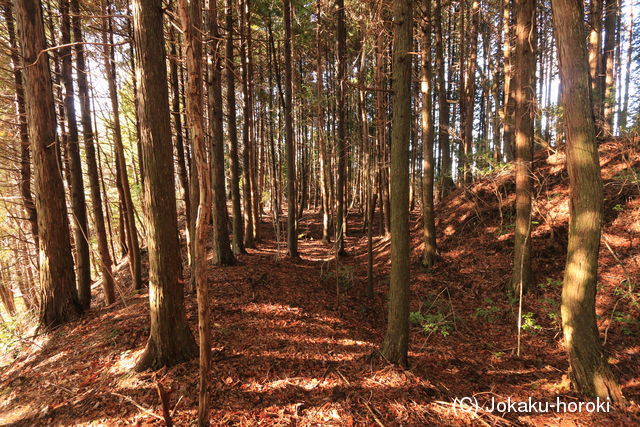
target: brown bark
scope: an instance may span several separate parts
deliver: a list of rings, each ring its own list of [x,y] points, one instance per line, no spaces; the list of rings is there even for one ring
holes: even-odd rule
[[[189,185],[188,173],[186,165],[184,143],[182,124],[182,117],[180,103],[180,92],[178,66],[179,54],[177,47],[179,42],[173,26],[170,26],[169,31],[170,41],[169,68],[170,79],[172,116],[175,130],[174,135],[175,147],[178,163],[178,175],[180,184],[183,194],[183,198],[185,206],[185,226],[191,225],[191,203]]]
[[[567,165],[570,189],[569,208],[570,212],[568,249],[562,293],[561,309],[563,330],[570,363],[570,378],[577,390],[583,394],[611,400],[615,403],[624,403],[623,393],[608,364],[598,334],[595,311],[598,259],[602,220],[603,190],[598,155],[595,127],[590,99],[589,67],[583,22],[583,11],[580,3],[573,0],[554,0],[552,4],[553,18],[559,56],[559,64],[567,141]]]
[[[164,44],[156,43],[163,38],[162,4],[160,0],[140,0],[133,3],[133,23],[136,48],[136,72],[140,77],[138,95],[138,116],[140,120],[141,140],[144,168],[143,204],[147,223],[149,260],[150,335],[144,352],[136,364],[136,370],[154,369],[179,363],[192,358],[196,353],[196,345],[185,318],[183,302],[183,287],[181,277],[181,260],[178,239],[174,173]]]
[[[20,192],[36,249],[39,245],[38,238],[38,226],[37,213],[31,191],[31,166],[29,145],[28,126],[26,113],[22,71],[20,67],[20,61],[12,11],[11,0],[4,0],[2,3],[3,14],[5,19],[10,50],[11,63],[15,89],[15,102],[20,140]]]
[[[292,50],[291,27],[291,5],[290,0],[284,0],[284,63],[285,71],[284,106],[285,128],[285,142],[287,173],[287,241],[288,255],[293,258],[299,257],[297,246],[296,217],[296,191],[295,184],[296,176],[294,138],[293,132],[292,95]]]
[[[480,14],[480,4],[479,0],[473,0],[470,12],[471,25],[464,38],[465,40],[469,35],[469,43],[465,70],[464,83],[464,104],[461,108],[461,115],[464,107],[464,119],[462,122],[463,165],[463,182],[470,183],[472,179],[473,143],[474,113],[476,86],[475,76],[477,66],[476,62]]]
[[[243,221],[241,207],[240,189],[239,186],[240,175],[238,152],[238,143],[236,119],[235,80],[235,71],[233,53],[234,49],[233,44],[233,11],[232,0],[226,0],[226,50],[225,54],[227,93],[227,111],[230,165],[230,182],[232,201],[232,249],[234,254],[238,255],[245,252],[243,234]]]
[[[452,177],[452,164],[449,135],[450,129],[450,113],[447,98],[447,91],[445,77],[444,44],[442,24],[442,0],[436,0],[435,21],[435,39],[436,65],[438,77],[438,91],[439,119],[438,128],[439,134],[438,141],[441,152],[441,198],[447,195],[455,186]]]
[[[40,262],[39,275],[41,301],[40,324],[45,327],[52,327],[76,318],[82,311],[75,286],[75,279],[62,177],[60,173],[61,167],[57,153],[57,144],[55,108],[47,52],[41,53],[46,47],[40,0],[20,0],[15,3],[24,71],[25,102],[29,126],[29,137],[32,149],[35,182],[36,208],[38,215],[39,251]]]
[[[68,162],[67,174],[70,189],[74,236],[76,269],[76,283],[80,301],[85,309],[90,306],[91,294],[91,277],[89,239],[85,195],[79,146],[79,137],[75,106],[74,85],[72,71],[72,57],[71,48],[67,46],[60,49],[61,67],[60,76],[64,91],[63,98],[65,115],[67,122],[65,139],[66,145],[65,155]],[[64,45],[68,45],[71,41],[71,20],[68,0],[61,0],[60,4],[61,18],[61,37],[60,42]]]
[[[330,217],[332,209],[329,199],[329,195],[327,179],[328,171],[326,158],[327,154],[324,131],[323,88],[322,40],[321,7],[321,0],[316,0],[316,6],[317,10],[316,25],[316,92],[317,99],[316,118],[317,133],[320,180],[320,188],[323,220],[322,235],[322,241],[326,243],[330,242]]]
[[[589,62],[591,83],[593,107],[596,120],[596,128],[600,127],[603,111],[603,89],[601,76],[602,72],[602,40],[603,18],[603,8],[604,0],[590,0],[589,9],[589,54],[588,58]]]
[[[513,75],[514,71],[512,55],[512,31],[511,18],[512,12],[510,4],[511,0],[505,0],[503,12],[503,63],[504,95],[502,119],[503,125],[503,148],[507,161],[513,160],[514,156],[514,130],[513,128],[515,120],[515,100],[513,90]]]
[[[210,50],[208,98],[209,102],[209,129],[211,133],[212,192],[213,204],[213,251],[214,263],[218,265],[231,265],[235,263],[235,258],[230,246],[225,188],[224,161],[224,144],[222,82],[222,65],[221,52],[223,42],[219,31],[217,11],[217,5],[215,0],[209,0],[208,28],[213,40],[209,45]]]
[[[186,100],[187,123],[192,138],[193,156],[197,177],[199,201],[195,222],[194,261],[196,266],[192,271],[195,275],[198,310],[199,354],[199,387],[198,426],[209,426],[209,408],[207,382],[210,359],[208,297],[207,233],[211,214],[211,173],[208,165],[203,121],[204,111],[202,80],[202,62],[203,50],[201,38],[203,31],[203,20],[200,0],[179,0],[179,10],[184,35],[183,41],[186,58],[187,79]]]
[[[431,36],[431,0],[423,0],[424,8],[424,18],[421,24],[422,34],[421,81],[421,118],[423,154],[422,203],[423,227],[423,239],[424,245],[422,257],[422,265],[426,268],[432,268],[435,262],[437,249],[435,227],[434,198],[434,161],[433,157],[434,127],[432,108],[433,93],[432,89],[433,79],[432,71]]]
[[[412,23],[412,0],[395,0],[394,7],[393,80],[393,107],[392,130],[391,165],[391,266],[388,311],[387,328],[381,352],[389,362],[404,366],[408,365],[409,311],[409,212],[408,208],[409,198],[409,177],[408,164],[411,117]]]
[[[247,55],[247,46],[248,42],[247,38],[248,26],[246,23],[248,15],[248,0],[240,0],[240,51],[242,83],[243,103],[243,126],[242,167],[243,183],[242,187],[243,193],[243,203],[244,231],[243,235],[245,248],[255,248],[254,238],[252,182],[252,176],[251,155],[253,140],[253,110],[251,88],[248,66],[249,62]]]
[[[601,76],[601,92],[603,95],[603,120],[602,129],[605,135],[611,135],[613,130],[613,107],[615,103],[614,92],[614,52],[616,45],[616,21],[618,13],[618,0],[605,0],[604,39],[604,43],[602,57],[602,64],[603,76]]]
[[[513,90],[515,101],[515,170],[516,192],[516,212],[514,246],[514,255],[512,275],[510,286],[515,295],[527,290],[531,281],[531,234],[532,186],[531,182],[533,149],[534,115],[534,105],[535,99],[534,84],[536,67],[532,36],[535,25],[536,0],[515,0],[514,4],[515,18],[515,53],[513,59]]]
[[[122,138],[116,77],[114,47],[107,45],[107,33],[109,34],[108,43],[113,45],[112,19],[108,17],[107,22],[107,27],[104,32],[104,40],[105,45],[104,62],[108,81],[109,93],[113,116],[113,136],[115,148],[117,178],[120,184],[118,187],[119,195],[127,238],[127,250],[129,266],[132,278],[133,288],[137,290],[142,289],[141,264],[140,248],[135,220],[134,207],[130,188]],[[107,0],[107,8],[106,15],[110,15],[110,0]]]
[[[112,260],[110,255],[102,206],[97,163],[88,84],[87,78],[88,72],[86,65],[80,16],[79,0],[70,0],[72,19],[72,26],[75,45],[76,62],[78,89],[81,113],[81,120],[83,131],[83,138],[85,146],[86,162],[89,181],[89,186],[95,231],[98,243],[98,249],[103,291],[106,305],[112,304],[115,300],[114,281],[112,271]],[[81,295],[81,302],[85,308],[89,308],[90,298]]]

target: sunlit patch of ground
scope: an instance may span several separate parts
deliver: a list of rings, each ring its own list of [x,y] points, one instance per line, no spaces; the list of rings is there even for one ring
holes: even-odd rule
[[[549,401],[557,397],[581,399],[570,390],[558,314],[566,241],[568,210],[563,151],[547,156],[536,153],[536,197],[532,232],[535,277],[533,290],[523,298],[523,311],[530,314],[530,329],[523,332],[518,357],[514,302],[503,292],[510,275],[513,214],[513,180],[510,166],[485,176],[466,190],[459,189],[437,207],[440,259],[429,272],[420,267],[421,233],[419,212],[412,213],[412,312],[420,311],[432,324],[411,326],[409,370],[389,366],[378,352],[385,326],[390,237],[378,235],[380,217],[376,214],[373,230],[374,299],[366,298],[366,241],[360,214],[350,213],[346,246],[350,256],[334,260],[334,245],[321,243],[321,218],[316,212],[306,211],[301,220],[300,260],[288,260],[283,235],[278,241],[268,215],[263,216],[262,240],[232,267],[210,267],[210,292],[212,359],[209,386],[213,425],[579,425],[637,425],[638,406],[608,414],[530,414],[472,413],[453,410],[452,399],[464,397]],[[131,370],[144,347],[148,333],[148,296],[142,293],[105,310],[98,301],[82,320],[42,336],[9,367],[0,368],[0,425],[163,425],[156,383],[166,390],[176,426],[192,424],[197,412],[197,360],[155,372],[136,373]],[[613,143],[601,146],[606,198],[604,235],[612,250],[602,244],[598,306],[600,332],[607,330],[607,347],[626,394],[632,401],[640,399],[638,325],[631,320],[640,317],[630,282],[640,283],[640,206],[636,184],[621,177],[630,158],[638,168],[637,154],[620,156],[621,146]],[[197,317],[195,295],[185,296],[187,318],[195,332]],[[121,262],[117,269],[120,287],[128,293],[127,264]]]

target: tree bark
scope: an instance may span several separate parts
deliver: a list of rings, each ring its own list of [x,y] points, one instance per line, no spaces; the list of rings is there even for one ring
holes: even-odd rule
[[[601,125],[603,110],[603,89],[601,76],[602,70],[602,39],[603,17],[603,6],[604,0],[590,0],[589,11],[589,25],[590,29],[589,36],[589,62],[591,82],[593,108],[596,121],[596,128],[599,129]]]
[[[20,59],[14,24],[14,18],[12,12],[12,4],[10,0],[3,0],[2,7],[8,34],[11,61],[15,90],[15,102],[21,146],[20,147],[20,192],[36,249],[39,245],[38,232],[38,222],[36,209],[31,191],[31,165],[29,145],[28,125],[27,121],[22,71],[20,65]]]
[[[93,217],[98,246],[102,284],[106,305],[112,304],[115,300],[114,281],[112,271],[112,262],[106,232],[100,189],[91,112],[89,92],[87,77],[88,71],[86,66],[80,15],[79,0],[70,0],[73,32],[75,45],[78,91],[80,104],[85,150]],[[89,307],[90,297],[81,295],[81,303],[87,308]]]
[[[119,112],[118,91],[117,87],[114,48],[106,43],[113,45],[113,37],[112,20],[109,16],[107,20],[107,27],[104,32],[104,63],[107,76],[113,116],[113,133],[116,161],[116,172],[120,181],[119,196],[124,216],[127,238],[127,247],[128,261],[134,290],[142,290],[141,263],[140,248],[135,220],[134,208],[127,171]],[[107,0],[107,6],[106,15],[110,15],[111,5],[109,0]],[[107,32],[109,36],[107,41]]]
[[[512,0],[505,0],[503,12],[503,67],[504,91],[503,114],[503,150],[506,156],[507,161],[513,160],[514,156],[514,129],[513,129],[515,118],[515,101],[513,89],[513,77],[514,71],[512,53],[512,30],[511,19],[512,9],[510,4]]]
[[[185,208],[185,226],[188,227],[191,222],[192,213],[191,212],[191,202],[189,186],[190,185],[186,163],[180,102],[181,97],[180,92],[178,67],[179,55],[177,46],[179,42],[173,26],[169,27],[170,44],[169,67],[171,94],[172,94],[171,101],[172,114],[175,131],[175,148],[177,153],[179,182],[182,189]]]
[[[320,191],[321,195],[323,224],[322,229],[322,241],[326,243],[330,243],[330,217],[332,210],[330,203],[327,179],[328,171],[326,158],[327,154],[324,131],[323,94],[323,72],[321,30],[322,32],[321,0],[316,0],[317,11],[316,24],[316,94],[317,98],[316,119],[318,146],[319,153]]]
[[[288,254],[291,258],[295,258],[299,257],[297,246],[296,217],[296,190],[295,185],[296,175],[295,154],[293,129],[292,98],[292,49],[291,26],[291,5],[290,0],[284,0],[284,51],[285,85],[284,109],[285,123],[285,141],[287,172],[287,240]]]
[[[243,130],[242,163],[243,186],[242,184],[243,195],[242,199],[243,203],[244,229],[243,235],[245,248],[255,248],[254,236],[253,211],[251,153],[253,141],[252,126],[253,113],[252,100],[249,77],[247,50],[248,39],[246,21],[248,18],[248,0],[240,0],[240,51],[242,83],[243,103]]]
[[[614,92],[614,56],[616,44],[616,21],[618,13],[618,0],[606,0],[605,9],[604,30],[605,34],[603,51],[602,56],[602,67],[603,71],[602,82],[603,106],[603,122],[602,129],[605,135],[612,135],[613,129],[613,107],[615,103]]]
[[[346,83],[346,30],[345,21],[344,0],[336,0],[337,50],[337,91],[336,95],[337,107],[337,138],[336,142],[337,158],[337,166],[336,199],[337,206],[336,215],[336,253],[340,256],[345,254],[345,249],[344,240],[346,228],[345,185],[346,187],[346,149],[345,145],[346,135],[345,87]]]
[[[407,366],[408,341],[409,335],[409,213],[408,207],[409,199],[409,173],[408,168],[409,144],[411,129],[411,93],[412,47],[412,0],[396,0],[393,7],[394,19],[393,70],[392,84],[393,94],[392,138],[391,157],[391,267],[387,327],[381,352],[390,363]]]
[[[217,4],[215,0],[209,0],[209,12],[208,21],[209,31],[213,40],[209,45],[210,49],[208,97],[209,103],[209,128],[211,135],[212,188],[213,208],[213,256],[215,265],[231,265],[235,264],[235,258],[231,249],[228,226],[228,215],[226,202],[224,164],[224,142],[222,86],[222,61],[221,57],[222,39],[219,30]]]
[[[515,0],[514,4],[515,18],[515,53],[513,59],[513,90],[515,101],[515,170],[516,192],[516,211],[514,245],[514,255],[512,275],[510,286],[515,295],[527,290],[531,281],[531,231],[532,187],[531,181],[533,152],[534,112],[533,104],[535,100],[534,84],[536,67],[536,61],[532,36],[535,25],[535,16],[536,4],[535,0]]]
[[[76,260],[76,284],[81,304],[86,309],[90,307],[91,293],[91,275],[89,237],[85,195],[79,146],[79,137],[75,106],[74,84],[72,70],[72,55],[70,45],[60,49],[61,65],[61,71],[60,76],[64,91],[63,100],[65,114],[67,121],[66,132],[66,156],[68,160],[68,180],[70,190]],[[69,0],[61,0],[59,5],[61,14],[61,37],[60,42],[64,45],[68,45],[71,41],[71,22],[69,6]]]
[[[15,2],[24,73],[25,102],[29,126],[29,137],[32,149],[35,182],[36,208],[38,215],[39,255],[40,259],[39,276],[41,298],[40,325],[49,328],[74,319],[81,313],[82,307],[79,302],[76,288],[63,184],[58,156],[55,109],[47,52],[43,52],[46,46],[42,17],[41,4],[39,0],[20,0]]]
[[[164,44],[156,42],[163,37],[162,1],[158,0],[140,0],[133,3],[133,22],[136,47],[136,73],[139,77],[138,103],[144,171],[143,205],[148,226],[150,323],[150,335],[144,352],[136,364],[136,370],[157,369],[163,366],[169,366],[191,359],[196,353],[196,344],[186,321],[183,304],[183,283],[181,279],[181,260],[178,239],[174,173]]]
[[[630,85],[632,56],[634,43],[633,44],[634,36],[634,29],[633,10],[632,8],[628,25],[629,25],[627,53],[626,63],[625,86],[622,109],[621,111],[619,128],[624,131],[626,131],[627,127],[629,112],[629,89]]]
[[[203,121],[204,113],[202,78],[203,71],[202,63],[203,49],[202,45],[203,23],[201,5],[200,0],[179,0],[179,11],[184,34],[183,41],[186,58],[187,79],[186,102],[187,122],[192,139],[193,155],[197,176],[199,201],[195,222],[194,260],[195,266],[194,270],[198,309],[199,355],[199,390],[198,423],[200,427],[209,426],[209,408],[207,382],[210,359],[208,297],[208,289],[207,234],[211,212],[211,173],[208,165]]]
[[[227,93],[227,109],[229,144],[230,168],[230,178],[232,202],[232,248],[235,255],[245,253],[243,234],[243,223],[239,183],[240,178],[239,173],[238,143],[236,119],[235,78],[235,71],[233,53],[233,11],[232,0],[226,0],[226,51],[225,55],[226,71]]]
[[[450,114],[447,98],[447,91],[445,77],[444,42],[442,24],[442,0],[436,0],[435,20],[436,62],[438,77],[439,122],[438,126],[439,136],[438,142],[441,150],[441,194],[440,198],[446,196],[455,186],[452,177],[452,163],[449,138]]]
[[[434,198],[434,161],[433,157],[434,125],[432,111],[433,107],[432,102],[433,98],[432,87],[433,78],[432,74],[431,35],[431,21],[432,17],[431,8],[431,0],[423,0],[424,8],[424,18],[422,22],[422,35],[421,80],[421,116],[423,155],[422,202],[423,228],[423,239],[424,245],[422,257],[422,265],[426,268],[431,268],[435,264],[437,251],[435,225]]]
[[[552,0],[553,19],[558,49],[562,99],[564,109],[567,140],[567,165],[570,189],[569,208],[570,212],[568,249],[562,293],[561,309],[563,330],[570,363],[570,378],[577,390],[586,395],[609,399],[616,403],[624,403],[621,389],[608,364],[599,338],[595,314],[595,304],[599,247],[601,235],[603,196],[595,128],[590,99],[589,67],[583,22],[583,10],[580,2],[573,0]]]

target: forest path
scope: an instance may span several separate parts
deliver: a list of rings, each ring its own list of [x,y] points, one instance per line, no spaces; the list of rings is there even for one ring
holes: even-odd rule
[[[412,311],[421,313],[420,326],[412,326],[409,370],[396,369],[377,357],[385,326],[389,241],[385,236],[374,235],[375,293],[373,300],[366,299],[366,241],[359,213],[351,211],[346,245],[349,255],[335,262],[332,245],[321,243],[321,218],[317,212],[306,212],[300,222],[300,260],[287,259],[285,241],[276,242],[273,224],[264,216],[261,241],[232,267],[209,267],[213,371],[209,375],[214,425],[349,425],[353,424],[414,425],[506,424],[627,425],[639,422],[637,404],[630,410],[601,414],[471,414],[452,411],[451,399],[475,395],[480,402],[533,399],[552,403],[559,396],[567,401],[579,399],[567,388],[565,352],[559,343],[558,308],[564,248],[562,219],[550,240],[542,229],[534,234],[536,281],[540,283],[523,301],[524,313],[531,313],[528,330],[523,331],[520,357],[516,355],[515,310],[517,306],[504,295],[503,286],[510,273],[510,232],[494,208],[488,183],[482,188],[460,193],[438,210],[440,260],[431,272],[420,267],[420,215],[412,211]],[[41,336],[10,365],[0,369],[0,425],[163,425],[161,421],[135,406],[128,398],[157,415],[162,413],[154,382],[159,381],[168,392],[176,425],[191,425],[197,413],[197,360],[153,373],[132,374],[131,369],[148,336],[148,300],[145,292],[105,309],[96,297],[94,308],[79,321]],[[624,332],[625,324],[634,334],[638,327],[621,319],[609,329],[607,346],[628,398],[637,401],[640,397],[639,370],[640,362],[636,338]],[[616,253],[627,262],[629,274],[639,277],[634,260],[640,256],[636,240],[640,232],[634,225],[640,212],[640,199],[634,196],[608,216],[605,232]],[[618,298],[615,292],[625,275],[605,247],[601,253],[602,288],[598,300],[599,311],[607,317]],[[197,318],[195,296],[189,293],[185,300],[187,317],[195,332]],[[617,307],[617,313],[634,317],[635,310],[624,299]],[[126,262],[117,268],[122,288],[128,287]],[[619,189],[605,185],[605,189],[619,195]],[[563,194],[560,188],[549,187],[548,192]],[[620,204],[612,196],[607,203]],[[378,215],[373,230],[379,230]],[[337,306],[336,287],[341,292]]]

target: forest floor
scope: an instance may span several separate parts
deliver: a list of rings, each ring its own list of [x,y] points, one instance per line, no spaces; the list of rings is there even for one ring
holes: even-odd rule
[[[413,324],[410,337],[410,369],[404,370],[387,364],[377,353],[384,332],[389,263],[389,238],[375,234],[373,241],[375,295],[371,301],[366,296],[366,237],[359,212],[349,213],[348,256],[335,261],[332,246],[321,243],[321,218],[316,212],[306,212],[300,222],[300,260],[286,259],[284,242],[276,242],[273,224],[265,217],[260,244],[240,257],[238,266],[210,268],[210,293],[213,360],[210,377],[211,415],[214,425],[635,425],[640,422],[640,315],[640,151],[638,142],[616,141],[600,146],[605,188],[605,222],[597,303],[599,326],[615,372],[631,405],[625,409],[611,408],[609,413],[565,412],[521,413],[479,410],[467,412],[453,406],[454,398],[475,398],[481,406],[496,401],[578,402],[582,399],[570,390],[566,375],[567,365],[559,322],[559,302],[567,239],[568,192],[563,153],[536,152],[535,172],[536,194],[532,227],[534,285],[522,300],[523,324],[519,357],[517,353],[517,300],[504,292],[511,271],[513,226],[513,177],[509,166],[485,175],[468,188],[458,189],[437,207],[440,260],[430,272],[420,266],[421,240],[419,211],[412,212],[411,307]],[[94,308],[80,320],[45,335],[27,338],[17,358],[0,370],[0,425],[163,425],[156,381],[167,391],[175,425],[193,425],[197,411],[197,360],[153,373],[131,373],[131,367],[143,349],[148,333],[148,299],[144,292],[104,309],[96,296]],[[197,318],[195,295],[186,295],[187,316],[195,334]],[[123,293],[128,287],[126,262],[118,267]]]

